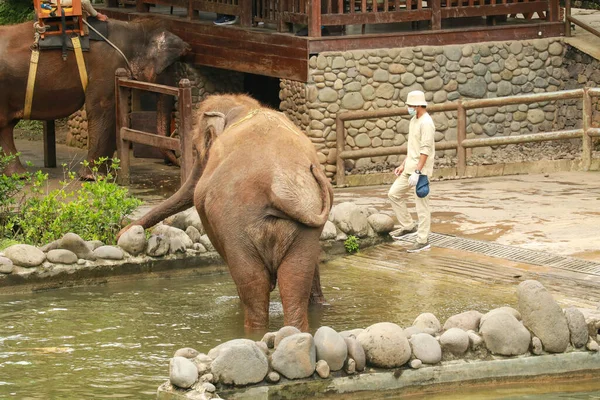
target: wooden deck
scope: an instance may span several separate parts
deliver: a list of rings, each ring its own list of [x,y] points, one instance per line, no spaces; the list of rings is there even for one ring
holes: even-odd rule
[[[323,12],[319,14],[310,0],[282,0],[275,6],[276,0],[254,0],[249,10],[244,0],[224,0],[218,3],[206,0],[137,0],[136,7],[126,6],[116,7],[115,0],[109,0],[109,7],[99,8],[111,18],[125,20],[146,17],[160,18],[167,22],[170,30],[192,45],[193,53],[190,58],[195,64],[237,71],[306,82],[308,78],[308,60],[311,55],[326,51],[340,51],[381,48],[395,48],[428,45],[462,44],[489,41],[518,40],[560,36],[564,35],[564,23],[559,21],[558,0],[434,0],[429,2],[413,0],[379,0],[375,9],[370,6],[371,0],[355,0],[355,7],[347,7],[348,0],[313,0]],[[214,11],[238,16],[240,22],[234,25],[217,26],[212,23],[215,17]],[[295,36],[292,30],[297,28],[308,24],[308,36]],[[332,31],[331,35],[321,36],[321,25]],[[285,11],[288,8],[299,12]],[[280,12],[274,12],[279,6]]]

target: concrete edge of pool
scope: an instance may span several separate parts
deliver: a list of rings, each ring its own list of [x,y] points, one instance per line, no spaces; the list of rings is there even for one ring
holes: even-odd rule
[[[332,377],[326,379],[316,378],[287,381],[272,385],[265,385],[218,391],[221,398],[229,400],[242,400],[305,399],[327,394],[343,394],[363,392],[392,392],[398,394],[421,392],[425,389],[435,387],[440,389],[449,388],[456,384],[533,382],[542,378],[555,376],[584,377],[586,373],[597,372],[600,368],[600,352],[575,351],[570,353],[555,354],[509,358],[500,358],[493,360],[471,360],[449,361],[433,366],[425,366],[419,369],[402,368],[393,370],[369,369],[362,373],[348,376]],[[157,390],[157,400],[188,400],[198,398],[193,396],[199,392],[175,389],[168,390],[163,383]]]
[[[197,253],[188,250],[185,254],[178,254],[161,257],[139,256],[127,258],[119,261],[101,260],[95,261],[88,261],[83,265],[76,265],[53,264],[46,261],[40,266],[31,268],[19,267],[17,271],[9,274],[0,274],[0,295],[33,292],[67,287],[96,285],[131,279],[150,278],[190,274],[203,275],[218,273],[226,273],[228,269],[217,252]],[[343,241],[330,240],[321,242],[321,261],[325,261],[342,256],[347,255]],[[392,240],[386,236],[360,238],[361,250]]]

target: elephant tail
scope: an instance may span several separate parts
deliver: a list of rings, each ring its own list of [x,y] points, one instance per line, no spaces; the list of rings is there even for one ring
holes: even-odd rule
[[[312,164],[310,166],[310,174],[306,179],[314,179],[318,185],[320,202],[320,210],[316,212],[316,206],[315,202],[306,201],[306,196],[315,196],[314,192],[307,193],[307,191],[303,190],[304,185],[297,186],[299,182],[287,181],[282,185],[278,185],[274,191],[271,199],[272,203],[272,207],[269,213],[274,216],[280,218],[293,220],[312,228],[322,228],[327,221],[332,204],[333,198],[333,190],[327,178],[321,169]]]

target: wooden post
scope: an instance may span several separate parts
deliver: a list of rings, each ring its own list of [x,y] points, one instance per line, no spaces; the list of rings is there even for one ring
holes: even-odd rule
[[[253,18],[253,0],[240,0],[239,4],[240,10],[240,26],[245,27],[251,27]]]
[[[119,84],[120,79],[128,79],[128,74],[126,70],[122,68],[116,70],[115,83],[115,97],[116,119],[117,156],[120,160],[120,171],[118,172],[117,181],[120,185],[127,185],[130,181],[130,143],[121,139],[121,128],[129,128],[129,108],[128,99],[130,90],[126,88],[122,88]]]
[[[547,19],[546,17],[547,22],[557,22],[559,19],[559,10],[560,6],[559,4],[559,0],[549,0],[548,4]]]
[[[188,79],[182,79],[179,83],[179,95],[178,108],[180,120],[179,131],[179,136],[181,152],[181,181],[182,185],[186,180],[190,173],[193,166],[194,160],[192,133],[192,105],[191,84]]]
[[[321,0],[308,0],[309,2],[308,37],[321,37]]]
[[[571,5],[570,0],[565,0],[565,36],[570,38],[571,34],[571,23],[569,20],[569,18],[571,14]]]
[[[336,120],[336,145],[337,149],[336,160],[336,185],[341,188],[345,183],[345,165],[344,160],[340,156],[344,150],[345,146],[345,131],[344,122],[339,116]]]
[[[583,108],[582,112],[583,120],[582,129],[583,127],[582,144],[582,170],[587,171],[591,168],[592,152],[592,140],[589,134],[589,130],[592,125],[592,110],[591,97],[589,92],[589,88],[584,88],[583,101]]]
[[[432,1],[432,8],[431,25],[431,29],[435,31],[437,30],[441,30],[441,0],[429,0]]]
[[[43,121],[43,134],[44,156],[44,166],[47,168],[56,168],[57,165],[56,156],[55,125],[55,121],[53,120]]]
[[[457,176],[464,176],[466,169],[466,150],[461,143],[466,139],[466,111],[460,99],[457,102]]]
[[[144,3],[144,0],[136,0],[136,11],[144,13],[149,11],[149,5]]]

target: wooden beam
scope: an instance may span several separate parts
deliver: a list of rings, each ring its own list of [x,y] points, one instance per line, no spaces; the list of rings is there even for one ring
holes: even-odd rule
[[[354,14],[343,14],[321,15],[321,24],[326,26],[339,25],[377,24],[429,20],[431,19],[431,9],[425,10],[407,10],[395,12],[389,12],[385,13],[381,12],[374,13]]]
[[[168,137],[158,136],[158,135],[128,128],[122,127],[120,131],[121,132],[120,136],[122,141],[126,141],[143,144],[169,150],[180,150],[180,144],[179,139]]]
[[[49,120],[43,122],[43,135],[44,157],[44,166],[47,168],[56,168],[57,164],[56,157],[56,149],[55,120]]]
[[[441,10],[441,14],[442,18],[456,18],[498,15],[507,15],[519,13],[527,13],[540,12],[546,10],[548,6],[548,1],[536,1],[534,2],[520,3],[502,4],[467,7],[463,7],[445,8]]]

